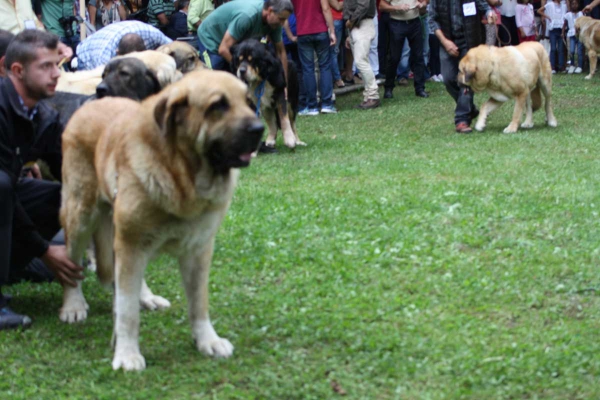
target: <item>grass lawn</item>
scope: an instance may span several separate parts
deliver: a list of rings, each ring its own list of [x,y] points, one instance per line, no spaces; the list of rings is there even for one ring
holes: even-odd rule
[[[217,332],[236,346],[232,359],[211,360],[195,351],[188,323],[185,298],[175,260],[163,256],[151,263],[146,275],[151,289],[173,302],[169,311],[142,314],[141,346],[148,368],[140,374],[111,371],[111,298],[89,273],[84,289],[90,308],[89,320],[80,325],[66,325],[57,320],[63,292],[58,285],[19,284],[6,290],[14,295],[13,308],[31,316],[35,322],[31,330],[0,333],[0,399],[255,399],[327,399],[343,397],[357,399],[600,399],[600,224],[600,160],[599,80],[585,81],[582,75],[559,75],[554,79],[556,130],[545,127],[543,111],[535,114],[536,128],[509,135],[501,133],[510,120],[513,103],[507,104],[489,118],[486,132],[460,136],[453,131],[453,102],[440,83],[428,84],[430,99],[415,98],[412,87],[395,89],[395,97],[369,113],[352,109],[361,99],[358,93],[338,98],[339,114],[299,119],[300,136],[309,146],[290,152],[281,145],[279,154],[258,157],[243,173],[233,204],[218,236],[211,278],[211,313]]]

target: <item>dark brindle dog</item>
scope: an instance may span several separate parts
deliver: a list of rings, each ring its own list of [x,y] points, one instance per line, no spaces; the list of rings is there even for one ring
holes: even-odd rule
[[[295,121],[298,110],[299,96],[299,88],[297,70],[293,62],[288,61],[287,102],[285,96],[286,82],[282,63],[277,57],[273,49],[254,39],[248,39],[232,47],[232,72],[249,85],[249,95],[256,109],[260,111],[265,119],[268,126],[268,135],[265,144],[269,147],[274,147],[278,128],[282,130],[284,142],[287,147],[293,148],[297,145],[306,145],[298,138]]]

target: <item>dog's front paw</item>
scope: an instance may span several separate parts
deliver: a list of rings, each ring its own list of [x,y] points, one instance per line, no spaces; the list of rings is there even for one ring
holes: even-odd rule
[[[551,118],[551,119],[547,121],[547,125],[554,128],[555,127],[557,127],[557,120],[555,118]]]
[[[503,130],[503,133],[507,134],[512,133],[516,133],[517,131],[517,127],[511,124]]]
[[[171,303],[166,299],[160,296],[155,295],[151,294],[149,295],[145,295],[140,298],[140,304],[142,308],[153,311],[156,310],[160,310],[168,308],[171,306]]]
[[[586,76],[585,79],[588,80],[592,79],[593,75],[590,74]]]
[[[196,343],[197,347],[200,352],[209,356],[220,358],[225,358],[230,357],[233,353],[234,348],[230,341],[224,338],[217,337],[207,340],[203,340]]]
[[[112,370],[117,370],[121,368],[126,371],[139,371],[144,370],[146,366],[145,359],[139,352],[131,351],[116,352],[112,362]]]
[[[271,147],[275,147],[276,143],[276,141],[272,139],[268,139],[265,141],[265,145]]]
[[[477,130],[479,132],[483,132],[485,128],[485,123],[481,123],[480,124],[479,119],[475,126],[475,130]]]
[[[524,122],[520,125],[522,127],[520,128],[525,128],[527,129],[532,128],[534,127],[534,123],[532,122],[526,122],[528,121]]]
[[[60,310],[59,315],[60,320],[64,322],[71,323],[80,322],[84,321],[87,317],[87,311],[89,307],[85,299],[74,299],[64,304]]]
[[[291,149],[294,149],[296,145],[296,142],[294,134],[292,131],[284,131],[283,134],[283,138],[285,146]]]

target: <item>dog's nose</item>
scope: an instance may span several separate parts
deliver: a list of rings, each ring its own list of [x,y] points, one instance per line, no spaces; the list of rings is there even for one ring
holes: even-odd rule
[[[245,67],[241,67],[239,68],[239,72],[242,76],[243,75],[247,72],[247,68]]]
[[[250,123],[246,129],[247,134],[254,134],[261,135],[264,131],[264,124],[259,120],[255,120],[254,122]]]
[[[108,95],[108,88],[106,84],[105,83],[101,83],[97,86],[96,90],[96,94],[98,98],[102,98]]]

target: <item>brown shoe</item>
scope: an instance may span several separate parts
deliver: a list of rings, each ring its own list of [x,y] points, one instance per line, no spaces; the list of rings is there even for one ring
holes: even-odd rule
[[[344,88],[345,86],[344,80],[340,79],[336,81],[335,82],[334,84],[336,88]]]
[[[465,134],[472,133],[472,128],[465,122],[460,122],[456,124],[456,132]]]
[[[407,79],[406,78],[403,78],[399,79],[397,83],[398,83],[399,86],[408,86],[408,82],[409,83]]]
[[[381,103],[379,99],[369,99],[363,102],[359,105],[355,107],[358,109],[364,109],[362,110],[373,109],[379,107]]]

